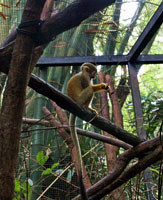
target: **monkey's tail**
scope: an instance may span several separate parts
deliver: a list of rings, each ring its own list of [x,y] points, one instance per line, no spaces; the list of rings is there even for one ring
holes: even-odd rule
[[[76,116],[72,114],[70,114],[70,116],[69,121],[71,134],[75,148],[77,156],[77,164],[78,172],[78,176],[80,187],[81,199],[84,200],[88,200],[88,198],[86,192],[86,191],[83,180],[83,176],[82,159],[81,152],[78,136],[76,130]]]

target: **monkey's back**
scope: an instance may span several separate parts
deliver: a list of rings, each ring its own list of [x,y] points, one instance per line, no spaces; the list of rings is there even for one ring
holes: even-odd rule
[[[81,73],[79,73],[77,74],[72,77],[71,78],[68,82],[67,87],[67,92],[68,96],[78,103],[78,99],[80,94],[83,90],[84,89],[89,86],[89,81],[88,81],[83,77]]]

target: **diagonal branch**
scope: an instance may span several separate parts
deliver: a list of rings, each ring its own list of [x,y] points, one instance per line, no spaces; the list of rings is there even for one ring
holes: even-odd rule
[[[115,138],[108,137],[97,133],[95,132],[85,130],[78,128],[77,129],[77,133],[82,136],[84,136],[95,139],[96,140],[101,141],[105,143],[111,144],[126,149],[132,148],[132,146],[122,141]],[[51,127],[49,122],[47,120],[37,119],[23,118],[23,123],[25,124],[32,125],[36,125],[40,124],[38,125],[49,127],[49,129],[53,129],[53,128],[55,129],[56,127]],[[63,125],[63,124],[58,127],[57,128],[57,129],[64,128],[69,133],[70,131],[68,127],[68,123],[67,125]]]
[[[78,128],[77,129],[77,133],[80,135],[89,137],[103,142],[106,143],[118,146],[123,148],[126,149],[132,148],[132,146],[122,141],[115,138],[108,137],[91,131],[85,130]],[[66,127],[65,126],[66,131],[70,132],[69,128],[67,128],[69,124],[68,121],[68,119],[63,110],[64,109],[62,109],[54,102],[52,102],[52,104],[55,109],[57,113],[57,115],[60,121],[64,128],[65,125]]]
[[[116,1],[114,0],[89,0],[77,0],[72,3],[66,8],[62,11],[57,14],[53,17],[52,17],[43,24],[42,29],[41,28],[44,37],[47,41],[48,42],[52,40],[55,37],[62,32],[63,32],[79,25],[82,21],[86,19],[90,16],[97,12],[114,3]]]
[[[94,113],[93,113],[81,107],[74,102],[67,96],[63,94],[52,86],[40,78],[33,74],[32,75],[29,84],[29,86],[33,88],[34,90],[43,95],[54,101],[62,108],[70,112],[84,120],[91,123],[93,125],[100,129],[110,133],[119,139],[124,141],[134,146],[142,142],[142,140],[138,137],[126,131],[100,116],[96,117],[95,118]]]
[[[44,21],[43,25],[41,28],[42,37],[42,41],[44,44],[49,42],[53,40],[57,35],[61,33],[77,26],[84,20],[86,19],[95,13],[101,10],[102,10],[115,2],[115,0],[90,0],[77,0],[73,2],[69,5],[69,6],[60,12],[58,12],[54,14],[52,13],[51,17],[50,17]],[[17,33],[15,29],[14,29],[10,35],[6,38],[8,39],[0,45],[0,48],[8,42],[10,42],[16,38]]]
[[[157,162],[161,159],[162,153],[162,146],[160,145],[158,145],[151,153],[145,156],[134,165],[132,166],[121,174],[117,179],[113,179],[116,181],[114,181],[109,185],[101,190],[102,191],[98,190],[99,192],[97,195],[97,189],[95,193],[96,195],[93,196],[89,199],[94,200],[101,199],[103,197],[107,194],[111,193],[112,191],[128,181],[129,180],[135,176],[140,173],[148,167],[153,164]]]
[[[162,143],[161,145],[160,137],[156,137],[158,138],[144,142],[133,148],[128,150],[122,154],[121,154],[117,160],[116,165],[113,171],[108,175],[91,187],[88,191],[88,195],[90,196],[99,193],[90,199],[99,199],[105,195],[109,193],[123,184],[133,177],[138,173],[142,171],[147,167],[161,159]],[[149,152],[151,152],[139,160],[136,164],[129,168],[128,170],[124,171],[127,165],[130,161],[133,158],[142,156],[143,154]]]

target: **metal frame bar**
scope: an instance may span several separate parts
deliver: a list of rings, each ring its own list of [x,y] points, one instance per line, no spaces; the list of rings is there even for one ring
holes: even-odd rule
[[[118,55],[114,56],[113,55],[107,56],[108,55],[104,56],[86,56],[74,57],[76,56],[68,57],[44,57],[40,58],[37,64],[37,65],[41,67],[58,66],[69,66],[73,65],[74,66],[78,66],[84,63],[84,62],[88,62],[93,63],[99,65],[110,65],[127,64],[128,62],[128,60],[127,55],[122,56]],[[163,61],[163,58],[162,59]]]
[[[160,27],[163,21],[163,3],[161,3],[159,7],[149,22],[140,36],[136,42],[131,49],[128,55],[129,56],[129,60],[132,61],[136,59],[140,54],[142,51],[146,46]]]
[[[110,55],[106,56],[88,56],[74,57],[76,56],[68,57],[44,57],[40,58],[37,64],[37,67],[47,67],[52,66],[50,67],[65,66],[69,66],[73,65],[74,66],[78,66],[85,62],[96,63],[94,64],[101,65],[120,65],[129,64],[127,63],[131,61],[128,59],[128,55],[121,55],[123,56],[117,55]],[[139,55],[137,59],[134,62],[134,64],[156,64],[163,63],[163,55],[161,54],[157,54],[155,55]]]
[[[136,121],[137,133],[140,138],[145,139],[146,139],[146,136],[145,131],[143,127],[144,122],[143,117],[143,111],[141,103],[141,99],[139,85],[137,77],[137,73],[136,69],[133,64],[129,62],[128,65],[130,81],[130,83],[132,90],[131,88],[132,94],[132,96],[134,108],[135,117]]]
[[[139,86],[137,77],[137,73],[135,65],[137,64],[136,61],[142,51],[146,46],[148,43],[156,33],[160,27],[163,21],[163,3],[161,3],[159,7],[149,22],[140,36],[133,46],[128,55],[129,59],[128,66],[130,77],[130,81],[132,94],[134,109],[135,116],[136,120],[137,132],[140,137],[146,139],[146,136],[145,131],[143,127],[144,122],[143,117],[143,112],[141,102],[141,98]]]

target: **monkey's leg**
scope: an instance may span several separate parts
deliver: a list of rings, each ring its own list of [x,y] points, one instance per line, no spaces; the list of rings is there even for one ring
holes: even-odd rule
[[[91,86],[88,87],[84,90],[82,91],[79,97],[79,98],[84,100],[83,101],[82,103],[84,103],[79,105],[83,105],[85,108],[90,110],[96,113],[97,116],[98,114],[98,112],[93,108],[89,107],[90,104],[93,96],[93,90]]]
[[[78,98],[77,103],[83,106],[88,105],[89,105],[90,101],[91,102],[93,95],[93,90],[92,86],[89,86],[83,90],[82,91],[79,95]]]

